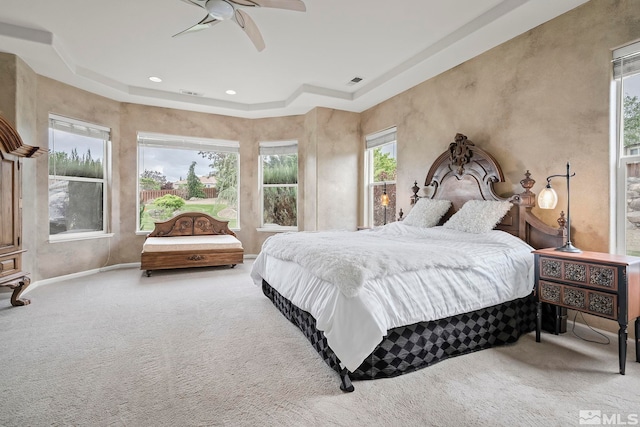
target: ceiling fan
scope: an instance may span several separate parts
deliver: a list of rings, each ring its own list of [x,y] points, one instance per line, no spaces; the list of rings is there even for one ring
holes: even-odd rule
[[[238,24],[248,36],[258,51],[262,51],[265,47],[265,43],[259,30],[254,21],[245,12],[238,8],[239,6],[246,7],[261,7],[301,11],[306,11],[306,6],[302,0],[181,0],[187,3],[200,7],[208,13],[200,22],[173,36],[177,36],[206,29],[222,21],[228,20],[232,20]]]

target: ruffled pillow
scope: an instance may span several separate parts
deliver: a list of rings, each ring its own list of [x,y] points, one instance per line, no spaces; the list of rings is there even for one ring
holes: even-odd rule
[[[460,210],[453,215],[443,226],[445,228],[466,232],[479,234],[491,231],[502,219],[512,206],[511,202],[507,201],[468,200]]]
[[[451,202],[447,200],[440,200],[421,198],[417,202],[412,208],[403,221],[405,225],[427,228],[435,226],[450,208]]]

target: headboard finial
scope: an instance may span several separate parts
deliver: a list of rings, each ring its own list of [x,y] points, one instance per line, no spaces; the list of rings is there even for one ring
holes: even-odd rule
[[[530,192],[532,188],[536,181],[535,180],[531,178],[531,174],[529,170],[527,170],[525,174],[525,178],[520,181],[520,183],[525,190],[525,192]]]
[[[535,207],[535,194],[530,190],[534,185],[536,181],[531,178],[531,174],[528,169],[525,174],[525,178],[520,181],[521,186],[523,187],[525,191],[519,194],[515,195],[519,201],[520,204],[525,207]]]
[[[419,198],[418,192],[420,191],[420,187],[417,184],[417,179],[414,183],[413,187],[411,189],[413,192],[413,194],[410,199],[412,205],[416,203],[420,197]]]
[[[468,140],[466,136],[460,133],[457,133],[454,138],[454,142],[450,143],[449,148],[451,167],[457,167],[457,174],[461,176],[464,172],[464,165],[470,162],[473,155],[472,147],[475,145],[472,141]]]

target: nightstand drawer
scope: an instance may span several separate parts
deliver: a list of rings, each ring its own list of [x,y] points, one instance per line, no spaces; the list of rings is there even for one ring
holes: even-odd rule
[[[594,291],[587,288],[582,288],[555,283],[547,282],[541,280],[539,283],[539,297],[540,301],[547,302],[552,304],[561,306],[616,320],[618,315],[617,310],[617,295]]]
[[[539,270],[540,278],[570,282],[608,291],[618,291],[618,284],[617,269],[611,266],[581,262],[541,256],[539,260]]]

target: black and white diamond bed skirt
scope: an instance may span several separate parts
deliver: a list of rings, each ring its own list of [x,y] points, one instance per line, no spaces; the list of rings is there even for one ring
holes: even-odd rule
[[[517,341],[520,336],[535,330],[536,311],[535,298],[533,294],[526,297],[475,311],[438,320],[418,323],[389,330],[378,346],[356,370],[351,372],[341,368],[339,360],[329,346],[323,332],[316,329],[316,322],[313,316],[297,307],[263,280],[262,286],[263,292],[281,312],[284,316],[300,329],[326,363],[341,375],[341,389],[345,391],[354,391],[350,380],[363,380],[393,377],[429,366],[448,358],[487,348]]]

